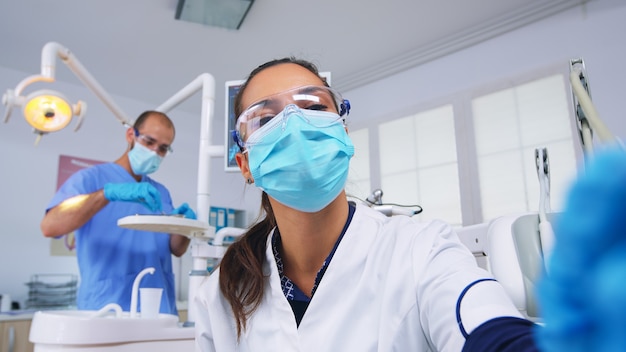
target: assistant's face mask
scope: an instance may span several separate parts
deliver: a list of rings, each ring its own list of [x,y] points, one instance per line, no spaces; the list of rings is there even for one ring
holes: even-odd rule
[[[136,175],[144,175],[152,173],[157,171],[163,158],[153,151],[144,146],[140,143],[136,141],[133,147],[128,154],[131,167],[133,171]]]
[[[270,121],[251,135],[246,142],[248,148],[250,169],[256,185],[282,204],[304,212],[317,212],[332,202],[344,188],[347,179],[350,158],[354,155],[354,147],[346,132],[342,119],[335,113],[302,109],[290,104]]]

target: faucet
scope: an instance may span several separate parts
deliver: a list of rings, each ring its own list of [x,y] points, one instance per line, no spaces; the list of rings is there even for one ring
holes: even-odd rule
[[[134,319],[137,315],[137,298],[139,286],[140,281],[147,273],[154,274],[156,268],[152,267],[148,267],[143,270],[138,274],[134,280],[132,288],[131,296],[130,311],[130,317]]]

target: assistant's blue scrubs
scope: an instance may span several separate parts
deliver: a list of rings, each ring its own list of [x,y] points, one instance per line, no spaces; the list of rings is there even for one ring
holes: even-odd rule
[[[156,272],[144,276],[140,283],[140,287],[156,287],[163,288],[161,307],[161,313],[177,314],[175,292],[175,285],[170,247],[170,234],[120,228],[117,224],[118,219],[126,216],[139,214],[146,215],[155,214],[139,203],[116,201],[108,204],[75,232],[76,250],[80,275],[80,281],[77,297],[77,308],[84,310],[97,310],[110,303],[118,303],[125,312],[130,310],[131,291],[133,282],[138,273],[148,267],[154,267]],[[48,205],[47,211],[67,199],[78,195],[92,193],[103,188],[106,183],[124,183],[137,182],[124,168],[114,163],[103,163],[75,172],[61,187]],[[173,209],[171,198],[168,190],[161,184],[144,175],[141,181],[150,183],[160,191],[163,213],[170,214]]]

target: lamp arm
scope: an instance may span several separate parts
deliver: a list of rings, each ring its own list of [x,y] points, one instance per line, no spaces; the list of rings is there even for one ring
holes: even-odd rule
[[[58,56],[81,81],[85,85],[102,101],[123,125],[131,127],[130,119],[126,115],[113,100],[111,97],[72,53],[69,49],[56,42],[47,42],[42,49],[41,76],[54,82],[55,72],[55,58]]]
[[[2,101],[3,105],[7,106],[4,116],[4,122],[7,123],[11,115],[13,106],[20,101],[22,91],[29,85],[35,82],[51,82],[55,79],[45,76],[41,75],[31,75],[22,80],[16,87],[12,92],[10,89],[4,94]]]
[[[212,75],[203,73],[155,109],[162,112],[167,112],[174,108],[200,90],[202,90],[202,102],[198,168],[197,201],[197,219],[208,222],[210,206],[209,197],[210,157],[223,155],[223,145],[221,149],[222,153],[217,153],[218,147],[211,145],[211,122],[214,112],[215,90],[215,81]],[[190,275],[188,298],[188,322],[194,322],[197,308],[193,300],[200,284],[207,274],[207,258],[203,253],[203,248],[209,247],[206,242],[200,242],[196,238],[192,245],[193,269]]]
[[[21,95],[24,89],[29,85],[36,82],[53,82],[55,78],[42,75],[32,75],[28,77],[27,77],[19,83],[16,87],[14,91],[14,95],[17,97]]]
[[[198,91],[202,90],[202,99],[201,122],[200,133],[198,181],[197,192],[197,207],[196,211],[198,219],[209,219],[209,186],[210,164],[210,157],[215,154],[211,150],[211,122],[213,114],[215,95],[215,81],[212,75],[207,73],[203,73],[155,109],[163,112],[167,112],[179,105]]]

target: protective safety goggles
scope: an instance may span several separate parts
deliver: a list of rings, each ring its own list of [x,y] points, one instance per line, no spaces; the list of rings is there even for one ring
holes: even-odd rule
[[[142,144],[144,146],[151,150],[156,152],[158,154],[163,157],[168,154],[174,152],[171,146],[167,144],[158,144],[157,140],[152,137],[148,135],[142,134],[135,128],[133,128],[135,136],[135,140]]]
[[[243,152],[246,142],[251,135],[269,122],[289,105],[293,105],[301,109],[333,113],[331,114],[317,114],[326,118],[316,119],[315,123],[323,127],[323,125],[330,125],[349,113],[350,107],[349,101],[342,98],[340,94],[330,87],[320,86],[302,86],[278,93],[264,98],[250,105],[238,116],[235,129],[232,133],[232,137]]]

